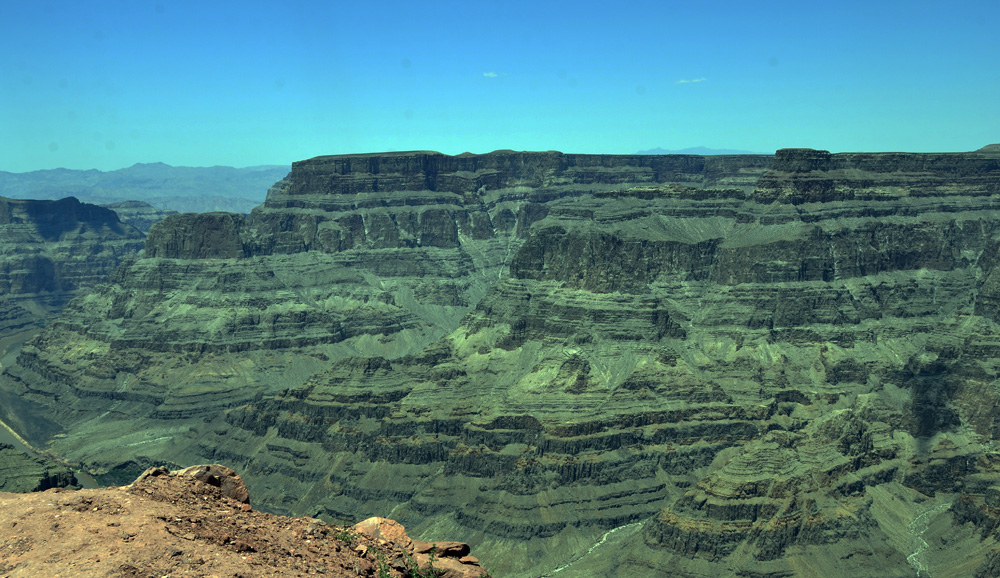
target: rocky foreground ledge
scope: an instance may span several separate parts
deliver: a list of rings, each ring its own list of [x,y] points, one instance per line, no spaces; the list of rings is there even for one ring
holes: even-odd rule
[[[425,542],[409,539],[402,525],[384,518],[372,518],[351,527],[333,526],[315,518],[278,516],[253,510],[243,481],[233,470],[219,465],[202,465],[174,471],[151,467],[129,486],[74,491],[54,489],[39,493],[15,494],[0,492],[0,575],[7,577],[36,576],[94,576],[139,577],[186,576],[257,577],[323,575],[329,576],[424,577],[472,578],[488,575],[463,542]]]

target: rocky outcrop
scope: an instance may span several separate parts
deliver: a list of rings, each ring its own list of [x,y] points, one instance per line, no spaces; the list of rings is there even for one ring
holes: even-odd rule
[[[245,246],[246,224],[245,218],[237,213],[188,213],[171,215],[151,228],[145,244],[145,255],[149,258],[185,259],[220,259],[237,258],[249,256]]]
[[[241,477],[233,469],[217,464],[199,465],[172,471],[165,467],[159,466],[149,468],[140,475],[129,487],[134,487],[138,484],[142,484],[147,478],[159,476],[168,476],[193,479],[218,488],[222,497],[244,504],[250,504],[249,493]]]
[[[76,482],[73,472],[68,468],[52,463],[17,450],[12,445],[0,443],[0,492],[33,492],[42,491],[52,488],[74,486]]]
[[[56,201],[13,200],[0,197],[0,238],[3,247],[0,251],[0,337],[41,323],[50,314],[57,311],[83,289],[89,289],[105,279],[123,259],[143,248],[143,235],[132,227],[121,223],[114,212],[104,208],[83,203],[72,197]]]
[[[403,551],[406,558],[412,561],[412,566],[419,571],[444,578],[474,578],[486,575],[477,558],[470,555],[471,550],[468,544],[453,541],[427,542],[412,539],[407,535],[403,526],[394,520],[377,517],[373,517],[352,526],[352,530],[375,541],[380,545],[391,544]]]
[[[153,224],[176,212],[177,211],[156,208],[148,203],[141,201],[121,201],[102,205],[103,207],[108,208],[114,211],[122,222],[136,228],[143,233],[147,233]]]
[[[998,430],[1000,335],[995,291],[999,158],[990,152],[938,155],[840,154],[790,149],[771,157],[640,157],[507,152],[453,157],[424,152],[324,157],[298,163],[250,216],[176,216],[153,228],[147,254],[124,267],[102,289],[73,303],[2,375],[0,391],[34,402],[34,411],[66,429],[51,450],[102,472],[123,463],[214,461],[240,464],[251,491],[271,509],[345,522],[388,511],[419,539],[461,538],[504,575],[540,576],[567,569],[593,575],[830,575],[884,576],[955,575],[988,562],[994,543],[973,536],[951,510],[956,493],[975,501],[997,482],[991,436]]]
[[[21,495],[0,492],[0,523],[10,530],[0,544],[0,571],[6,576],[162,576],[169,575],[286,577],[319,574],[338,577],[361,576],[388,578],[422,575],[450,578],[475,578],[487,575],[464,543],[446,542],[427,544],[410,540],[402,526],[392,520],[376,518],[351,527],[338,527],[310,517],[288,518],[254,510],[246,499],[246,489],[236,472],[221,465],[203,465],[176,471],[153,467],[129,486],[72,492],[55,490]]]

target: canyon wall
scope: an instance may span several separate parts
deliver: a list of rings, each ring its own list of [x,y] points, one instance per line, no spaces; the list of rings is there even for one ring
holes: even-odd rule
[[[83,203],[71,197],[56,201],[17,200],[0,197],[0,337],[44,323],[47,316],[60,308],[83,289],[89,289],[101,282],[128,256],[135,254],[143,248],[143,235],[137,230],[120,222],[115,213],[105,208]]]
[[[110,476],[127,476],[153,463],[223,462],[239,469],[265,508],[350,522],[380,513],[399,520],[421,539],[462,538],[500,575],[544,576],[566,568],[595,575],[744,575],[961,576],[990,571],[998,556],[990,523],[996,515],[1000,336],[1000,272],[996,255],[1000,228],[1000,155],[990,152],[939,154],[840,154],[788,148],[772,156],[622,156],[511,152],[450,156],[427,152],[321,157],[297,163],[248,217],[222,213],[170,216],[150,229],[145,254],[119,268],[101,288],[72,302],[0,377],[0,395],[30,402],[38,438],[56,454]]]

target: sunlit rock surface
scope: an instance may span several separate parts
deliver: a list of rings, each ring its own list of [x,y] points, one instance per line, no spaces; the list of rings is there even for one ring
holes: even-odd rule
[[[65,458],[124,477],[152,462],[223,462],[238,465],[254,495],[268,508],[345,522],[385,513],[422,539],[462,538],[499,575],[541,576],[563,569],[578,574],[945,576],[987,575],[997,563],[996,528],[998,367],[1000,155],[988,150],[959,154],[839,154],[790,148],[771,156],[612,156],[506,152],[452,157],[424,152],[322,157],[298,163],[249,216],[218,214],[171,216],[152,228],[145,256],[123,267],[101,289],[72,303],[2,374],[3,396],[33,402],[37,439]]]

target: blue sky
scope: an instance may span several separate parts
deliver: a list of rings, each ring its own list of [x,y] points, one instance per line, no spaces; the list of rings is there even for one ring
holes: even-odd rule
[[[57,167],[110,170],[145,161],[189,166],[282,164],[323,154],[426,149],[452,154],[506,149],[628,154],[642,149],[702,146],[772,152],[777,148],[803,146],[839,151],[963,151],[1000,141],[1000,4],[997,0],[821,2],[761,1],[555,2],[544,1],[372,2],[105,0],[6,0],[0,3],[0,170],[16,172]]]

